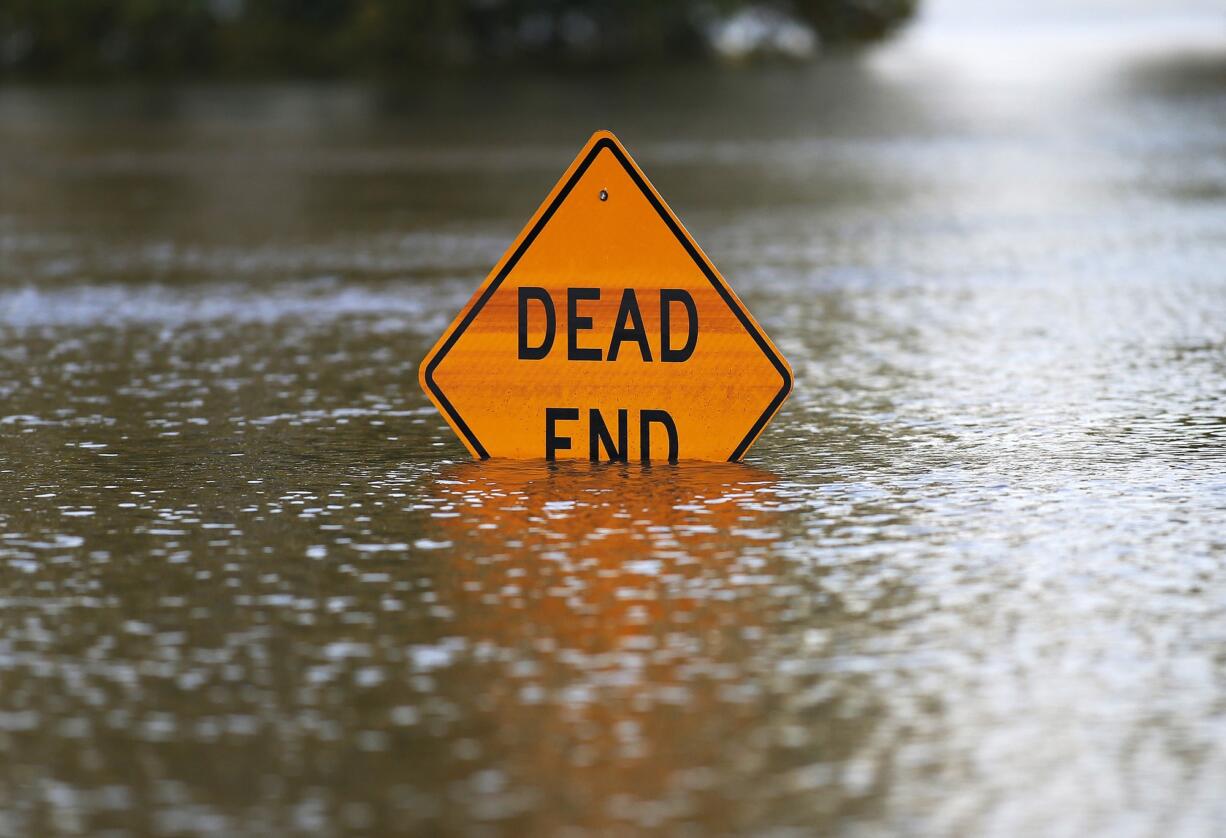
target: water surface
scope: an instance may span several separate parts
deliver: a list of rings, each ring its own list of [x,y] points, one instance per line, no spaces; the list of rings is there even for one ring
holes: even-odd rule
[[[735,73],[672,71],[624,78],[441,83],[392,89],[340,86],[0,90],[0,752],[0,834],[320,833],[797,835],[843,833],[1210,835],[1226,829],[1226,113],[1222,52],[1197,41],[1112,40],[1054,74],[1036,42],[1067,56],[1065,39],[1028,41],[1018,61],[928,42],[918,36],[867,60]],[[743,464],[658,466],[471,462],[416,386],[416,365],[593,129],[615,129],[794,366],[795,393]]]

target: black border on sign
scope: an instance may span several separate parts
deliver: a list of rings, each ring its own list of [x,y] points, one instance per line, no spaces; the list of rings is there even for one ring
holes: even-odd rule
[[[434,381],[435,370],[534,241],[600,152],[607,149],[611,152],[735,315],[782,377],[783,386],[729,457],[730,462],[739,461],[789,394],[793,383],[789,369],[747,315],[746,311],[716,274],[654,192],[616,144],[610,138],[603,138],[597,142],[479,298],[426,367],[425,378],[429,388],[481,459],[490,459],[488,452]]]

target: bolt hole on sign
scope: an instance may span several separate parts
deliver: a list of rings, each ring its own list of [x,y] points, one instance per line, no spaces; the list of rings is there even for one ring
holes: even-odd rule
[[[603,131],[594,134],[475,294],[419,366],[421,386],[473,456],[616,461],[740,460],[787,398],[793,382],[789,365],[613,134]]]

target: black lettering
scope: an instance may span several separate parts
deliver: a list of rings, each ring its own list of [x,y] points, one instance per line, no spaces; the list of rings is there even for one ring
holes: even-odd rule
[[[633,289],[626,289],[623,294],[612,335],[607,359],[612,362],[617,358],[621,343],[631,339],[638,343],[643,360],[648,362],[652,360],[649,344],[641,313]],[[627,319],[633,321],[633,328],[627,328]]]
[[[545,358],[551,349],[555,340],[556,316],[553,302],[547,290],[540,287],[525,287],[518,288],[518,358],[522,360],[539,360]],[[534,347],[528,346],[528,300],[535,300],[543,304],[546,320],[545,334],[541,345]]]
[[[589,456],[591,461],[601,461],[600,450],[602,446],[612,462],[626,462],[628,458],[628,423],[627,419],[628,411],[624,409],[618,409],[617,414],[618,442],[614,447],[612,436],[599,410],[594,408],[589,410]]]
[[[598,300],[600,296],[600,288],[579,287],[567,289],[567,326],[568,338],[567,359],[574,361],[601,361],[603,352],[598,348],[582,348],[577,346],[577,336],[579,331],[592,329],[592,317],[582,317],[577,314],[577,303],[582,300]]]
[[[556,435],[555,426],[557,421],[577,420],[579,416],[579,408],[546,408],[545,415],[546,424],[545,435],[545,455],[547,460],[554,460],[556,452],[560,450],[570,450],[572,446],[571,437],[560,437]]]
[[[698,334],[698,319],[696,307],[692,297],[688,292],[680,289],[662,289],[660,299],[661,349],[661,360],[665,362],[682,362],[688,360],[695,350]],[[687,310],[688,318],[688,332],[686,342],[682,348],[674,350],[671,346],[671,314],[670,305],[675,302],[681,302]]]
[[[671,417],[665,410],[643,410],[640,414],[640,439],[641,459],[645,462],[650,461],[650,427],[653,422],[664,426],[668,434],[668,462],[673,463],[677,462],[678,454],[678,439],[676,427]]]

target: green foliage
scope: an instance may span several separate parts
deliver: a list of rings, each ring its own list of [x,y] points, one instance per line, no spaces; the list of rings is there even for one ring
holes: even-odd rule
[[[611,66],[642,62],[696,59],[710,54],[707,35],[712,24],[748,7],[768,8],[809,24],[824,44],[853,43],[883,37],[912,14],[916,0],[794,0],[770,4],[745,0],[5,0],[0,5],[0,74],[62,78],[393,75],[429,69],[475,66]]]

